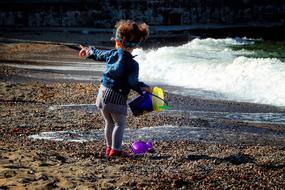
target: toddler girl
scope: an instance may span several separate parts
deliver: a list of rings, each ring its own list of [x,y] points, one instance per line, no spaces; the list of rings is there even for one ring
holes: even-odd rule
[[[96,105],[100,110],[104,118],[105,122],[106,156],[118,156],[122,155],[122,142],[124,130],[126,124],[127,108],[127,101],[130,90],[134,90],[142,95],[144,91],[150,92],[153,90],[148,86],[138,80],[139,72],[139,65],[133,58],[132,54],[133,49],[141,46],[144,41],[148,38],[149,34],[148,25],[144,23],[142,24],[138,24],[132,21],[126,20],[128,21],[122,20],[115,25],[116,29],[115,41],[116,49],[112,50],[99,50],[94,47],[85,47],[81,46],[81,50],[79,53],[80,57],[84,57],[98,61],[106,61],[106,67],[102,77],[101,84],[96,101]]]

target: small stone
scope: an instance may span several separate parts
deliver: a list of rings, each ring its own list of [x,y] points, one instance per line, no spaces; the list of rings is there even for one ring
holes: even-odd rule
[[[173,181],[172,186],[172,187],[179,188],[185,187],[185,186],[189,183],[185,181],[182,179],[177,179]]]
[[[34,179],[36,178],[30,177],[25,177],[18,180],[19,183],[29,183],[36,180]]]
[[[41,174],[38,179],[39,180],[44,180],[45,181],[49,179],[47,174],[43,173],[45,174]]]
[[[47,167],[52,165],[52,164],[45,162],[41,162],[40,164],[39,162],[39,167]]]
[[[9,171],[4,171],[4,175],[2,175],[6,178],[11,178],[15,176],[16,175],[16,171],[12,170],[7,170]]]
[[[28,173],[26,174],[32,174],[36,173],[32,170],[30,170],[26,172]]]

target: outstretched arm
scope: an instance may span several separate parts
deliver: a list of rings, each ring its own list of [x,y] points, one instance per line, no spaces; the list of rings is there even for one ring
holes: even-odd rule
[[[85,58],[93,59],[97,61],[106,61],[107,58],[112,54],[113,50],[99,50],[97,49],[93,46],[88,47],[86,46],[80,45],[81,51],[80,49],[79,55],[80,57]]]

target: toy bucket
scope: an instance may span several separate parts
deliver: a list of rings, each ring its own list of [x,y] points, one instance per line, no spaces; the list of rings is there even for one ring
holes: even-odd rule
[[[150,93],[144,92],[142,96],[139,96],[133,100],[129,103],[129,106],[134,116],[138,116],[152,111],[158,111],[156,112],[163,110],[163,106],[165,102],[164,100],[164,96],[163,91],[161,88],[155,87],[154,86],[153,93]]]
[[[143,95],[139,96],[133,100],[128,104],[134,116],[138,116],[143,114],[146,113],[153,111],[152,100],[152,95],[146,92],[144,92]]]

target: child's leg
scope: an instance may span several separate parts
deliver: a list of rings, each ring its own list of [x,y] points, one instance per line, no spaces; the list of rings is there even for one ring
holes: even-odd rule
[[[122,142],[124,131],[124,130],[126,123],[126,115],[121,114],[117,113],[111,113],[113,120],[115,124],[115,127],[113,131],[112,138],[112,149],[121,151]]]
[[[115,126],[112,116],[110,112],[108,112],[101,110],[101,112],[104,118],[105,122],[105,127],[104,131],[105,135],[105,139],[106,141],[107,147],[111,147],[112,145],[112,134]]]

